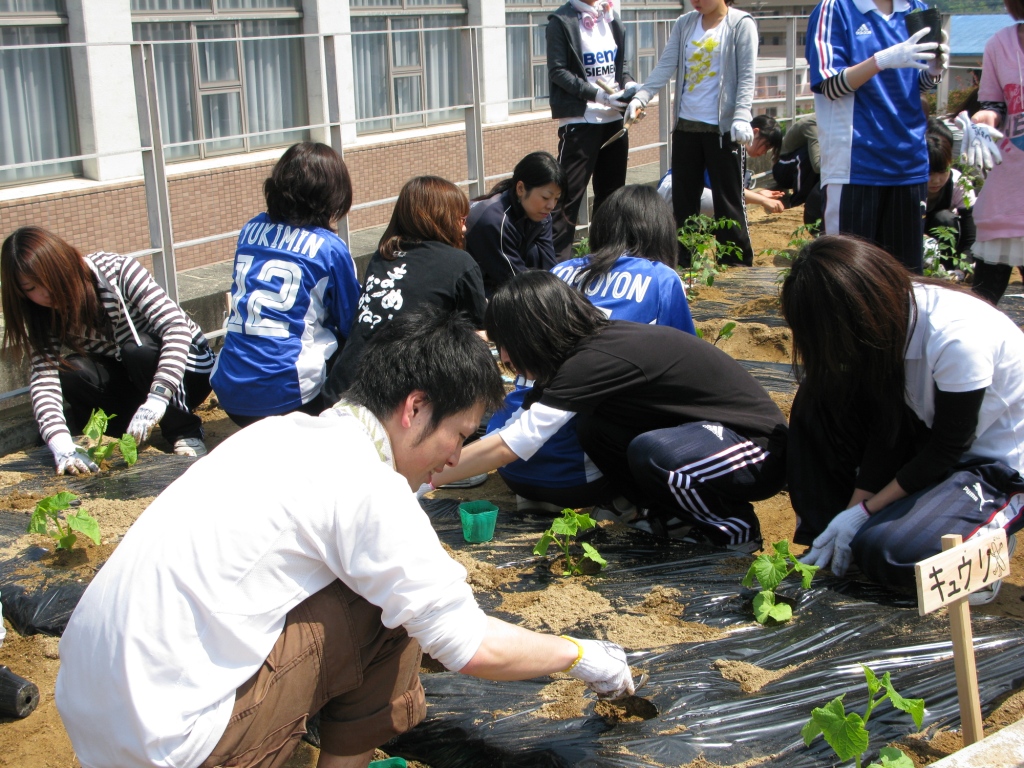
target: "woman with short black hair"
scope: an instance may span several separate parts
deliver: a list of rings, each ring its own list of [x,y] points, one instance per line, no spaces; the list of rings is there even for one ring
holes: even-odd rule
[[[688,534],[697,540],[752,553],[761,546],[760,527],[751,502],[777,494],[784,482],[786,429],[785,418],[762,387],[737,362],[711,344],[674,328],[613,320],[551,273],[529,272],[516,276],[494,293],[485,316],[485,329],[499,350],[502,361],[536,383],[516,421],[465,448],[458,465],[433,477],[436,486],[530,457],[574,415],[580,444],[610,483],[612,493],[648,510],[650,524],[671,537]]]
[[[798,521],[796,542],[814,544],[805,561],[843,575],[852,559],[872,581],[912,591],[915,563],[939,552],[942,534],[959,534],[966,538],[1003,527],[1010,536],[1024,524],[1019,496],[1024,489],[1024,336],[1011,320],[985,302],[944,282],[916,278],[875,244],[851,237],[829,236],[812,241],[799,253],[781,290],[781,308],[793,334],[794,361],[802,378],[790,419],[789,490]]]
[[[347,167],[338,153],[325,144],[302,142],[286,150],[263,185],[268,212],[257,215],[242,228],[237,244],[226,337],[211,380],[221,406],[233,421],[243,427],[264,417],[296,411],[317,414],[326,407],[321,391],[328,374],[329,361],[345,343],[355,313],[359,290],[354,263],[346,243],[336,234],[335,227],[351,207],[352,187]]]

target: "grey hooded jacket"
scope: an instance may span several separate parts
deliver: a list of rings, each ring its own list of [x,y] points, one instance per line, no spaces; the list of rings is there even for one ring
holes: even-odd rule
[[[722,23],[725,27],[722,39],[721,68],[720,78],[721,86],[718,103],[719,129],[722,134],[729,134],[734,120],[751,121],[755,79],[755,69],[758,47],[758,35],[755,21],[750,14],[730,7]],[[675,75],[677,79],[675,110],[677,116],[686,78],[686,57],[685,44],[702,18],[698,12],[692,11],[679,17],[676,21],[661,57],[636,96],[646,102]]]

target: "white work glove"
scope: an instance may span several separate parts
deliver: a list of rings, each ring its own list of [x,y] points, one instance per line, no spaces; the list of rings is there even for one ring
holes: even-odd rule
[[[636,122],[644,117],[646,104],[642,99],[634,97],[627,106],[625,112],[625,119],[631,122]]]
[[[941,79],[947,71],[949,66],[949,56],[950,48],[948,44],[948,33],[943,29],[941,33],[942,37],[941,42],[938,46],[936,58],[930,61],[928,65],[928,72],[931,77],[935,79]]]
[[[127,431],[136,441],[140,445],[146,441],[155,426],[164,416],[167,406],[167,401],[156,395],[150,394],[145,402],[138,408],[129,425]]]
[[[929,62],[936,57],[934,50],[938,47],[938,43],[919,43],[918,41],[930,31],[930,27],[926,27],[913,34],[907,41],[897,44],[874,54],[874,60],[880,70],[912,67],[921,70],[929,69]]]
[[[814,539],[811,550],[800,559],[803,564],[826,568],[831,562],[831,572],[837,576],[844,576],[851,561],[851,541],[870,516],[862,502],[858,504],[838,514],[829,524],[824,532]]]
[[[48,441],[48,446],[54,457],[56,468],[56,473],[60,475],[69,474],[73,475],[97,472],[100,468],[90,459],[86,450],[76,445],[68,433],[60,433]]]
[[[571,639],[583,649],[582,658],[567,672],[571,677],[581,680],[601,698],[617,699],[634,693],[634,684],[625,652],[622,647],[609,641]]]
[[[621,111],[626,108],[627,105],[615,98],[615,94],[609,94],[598,88],[596,100],[599,104]]]
[[[963,132],[963,138],[961,144],[961,157],[966,163],[975,167],[981,172],[986,174],[996,165],[1001,164],[1002,156],[996,142],[1003,138],[1003,133],[983,123],[973,123],[965,110],[956,116],[955,121]]]
[[[749,146],[753,141],[753,130],[749,121],[737,119],[733,121],[731,128],[731,137],[733,141],[744,146]]]
[[[616,91],[609,95],[611,99],[619,102],[625,107],[632,99],[635,94],[639,89],[640,85],[633,81],[628,81],[623,89]]]

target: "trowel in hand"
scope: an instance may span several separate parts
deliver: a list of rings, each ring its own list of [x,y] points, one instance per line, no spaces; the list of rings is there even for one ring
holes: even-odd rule
[[[623,127],[605,142],[604,142],[600,148],[602,150],[626,135],[630,126],[645,114],[645,109],[639,109],[634,119],[624,118]],[[615,92],[615,88],[605,81],[598,78],[597,85],[610,95]],[[628,104],[638,89],[636,85],[625,91],[621,99]]]

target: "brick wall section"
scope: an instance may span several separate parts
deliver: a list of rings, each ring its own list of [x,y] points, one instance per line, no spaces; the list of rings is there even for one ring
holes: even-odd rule
[[[84,252],[99,250],[128,253],[150,247],[143,182],[138,181],[4,202],[0,202],[0,239],[19,227],[32,224],[50,228]],[[174,240],[180,242],[240,229],[248,219],[264,209],[262,185],[274,165],[270,162],[210,170],[168,180]],[[407,179],[417,175],[438,175],[456,182],[468,179],[464,137],[462,132],[346,149],[345,156],[354,184],[355,204],[396,196]],[[543,119],[484,129],[485,173],[490,176],[510,171],[522,156],[536,150],[557,151],[557,126],[554,120]],[[233,258],[234,238],[176,250],[179,271]],[[393,205],[389,203],[351,213],[349,226],[354,230],[388,223]],[[658,141],[657,108],[653,107],[646,118],[629,131],[633,147]],[[657,148],[630,155],[630,166],[658,162]],[[139,260],[151,269],[151,258]]]

